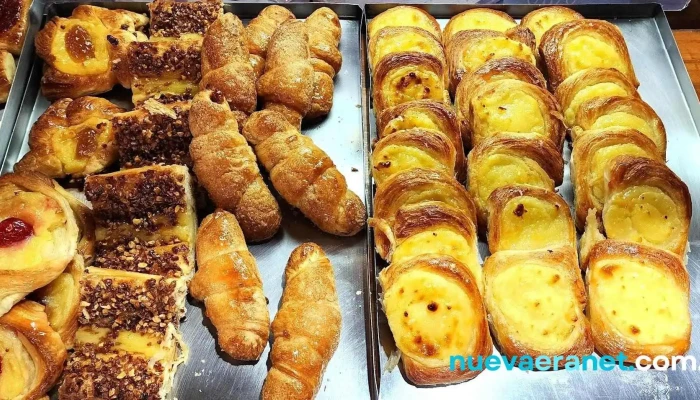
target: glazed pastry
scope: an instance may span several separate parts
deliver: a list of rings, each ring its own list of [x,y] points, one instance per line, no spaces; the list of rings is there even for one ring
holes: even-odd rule
[[[649,365],[654,357],[661,355],[670,357],[684,354],[690,346],[691,320],[689,309],[689,277],[679,258],[664,251],[628,242],[605,240],[595,245],[590,253],[586,278],[589,296],[588,311],[596,350],[601,354],[615,357],[622,352],[630,360],[636,360],[638,356],[647,355],[651,360],[640,360],[642,365]]]
[[[483,8],[476,8],[465,11],[454,16],[450,19],[444,29],[443,41],[446,47],[459,32],[473,30],[489,30],[499,32],[505,32],[510,29],[514,28],[518,25],[509,15],[504,12],[496,10]]]
[[[503,133],[484,140],[469,153],[468,160],[468,189],[474,198],[478,208],[479,226],[484,231],[487,225],[487,199],[496,188],[514,184],[532,186],[552,191],[563,182],[563,161],[558,149],[547,139],[534,136],[511,135]]]
[[[156,0],[148,4],[151,18],[150,25],[150,33],[152,37],[179,37],[183,35],[192,34],[204,35],[210,25],[223,14],[223,2],[220,0],[201,0],[190,2],[181,2],[170,0]]]
[[[456,370],[450,370],[451,357],[457,355],[476,358],[490,355],[493,348],[486,317],[486,313],[476,281],[468,268],[454,258],[448,256],[422,255],[401,263],[395,262],[380,272],[379,281],[383,290],[382,304],[395,342],[400,352],[407,379],[417,385],[433,385],[459,383],[473,378],[481,372],[467,368],[460,369],[459,362],[454,363]]]
[[[24,42],[25,36],[29,22],[29,11],[31,6],[32,0],[7,0],[2,3],[2,14],[0,17],[0,53],[6,51],[12,54],[19,56]]]
[[[436,39],[441,40],[442,36],[440,26],[436,19],[424,10],[416,7],[405,5],[390,8],[373,18],[368,24],[368,32],[370,40],[382,29],[388,27],[411,27],[423,29],[433,35]]]
[[[586,292],[579,268],[575,247],[567,246],[547,250],[525,251],[498,251],[487,258],[484,264],[485,289],[484,300],[489,316],[490,326],[502,354],[507,357],[528,355],[534,359],[540,356],[548,356],[554,360],[546,369],[563,367],[569,356],[580,357],[593,353],[593,343],[589,323],[584,313],[586,305]]]
[[[311,55],[311,62],[316,72],[323,72],[332,79],[339,71],[342,64],[342,56],[338,48],[341,36],[341,28],[338,15],[333,11],[326,7],[321,7],[313,12],[305,21],[309,38],[309,47]]]
[[[584,222],[589,209],[595,209],[599,217],[605,200],[605,188],[604,175],[607,165],[618,156],[629,155],[651,158],[663,163],[664,161],[659,155],[653,142],[636,130],[630,129],[603,129],[605,130],[590,131],[578,136],[573,147],[571,158],[571,177],[575,195],[574,205],[576,225],[579,230],[584,229]]]
[[[582,104],[577,113],[576,122],[579,128],[575,129],[573,134],[578,135],[581,129],[585,131],[591,130],[621,128],[634,129],[642,133],[654,142],[662,159],[666,154],[666,133],[663,123],[654,110],[646,103],[637,97],[612,97],[594,99]]]
[[[243,136],[239,132],[239,128],[236,122],[236,114],[229,108],[228,103],[220,92],[202,91],[193,100],[190,112],[190,128],[194,137],[190,146],[190,154],[194,164],[193,169],[199,181],[204,187],[216,206],[230,211],[235,215],[247,241],[256,242],[271,238],[278,231],[281,221],[281,214],[277,202],[264,182],[260,173],[255,155]]]
[[[51,100],[65,97],[72,98],[103,93],[109,91],[118,83],[128,88],[131,82],[126,61],[129,44],[147,39],[141,31],[148,22],[148,18],[140,14],[123,10],[112,10],[86,5],[78,5],[69,18],[55,17],[38,32],[35,42],[37,54],[46,63],[41,83],[42,94]]]
[[[67,176],[78,178],[100,172],[115,162],[118,155],[113,126],[111,120],[114,115],[126,111],[104,99],[95,97],[81,97],[74,100],[67,98],[56,101],[42,114],[32,127],[29,136],[29,150],[15,166],[15,171],[39,172],[51,178],[63,178]]]
[[[524,16],[521,21],[521,26],[529,29],[535,36],[538,47],[540,45],[541,39],[545,32],[546,32],[559,23],[583,19],[583,16],[570,8],[558,6],[549,6],[536,9]]]
[[[576,118],[581,105],[590,100],[601,98],[608,98],[617,96],[622,97],[639,97],[635,86],[628,80],[626,76],[617,70],[612,68],[591,68],[572,75],[561,83],[557,89],[555,95],[560,104],[563,111],[566,124],[569,128],[578,125]]]
[[[0,317],[0,346],[3,350],[0,365],[2,372],[0,376],[0,391],[3,399],[39,399],[49,391],[60,377],[67,354],[59,334],[54,331],[49,324],[43,306],[31,301],[24,301],[14,306],[8,313]]]
[[[542,36],[539,48],[546,66],[552,91],[556,91],[558,86],[566,79],[576,73],[591,68],[613,68],[625,75],[633,86],[639,86],[629,55],[625,41],[619,29],[614,25],[606,21],[587,19],[579,19],[555,25]]]
[[[0,315],[5,314],[15,304],[31,292],[46,285],[55,279],[66,267],[76,254],[80,233],[75,214],[66,198],[68,194],[64,192],[56,182],[40,174],[26,173],[16,173],[0,176],[0,257],[3,261],[0,267]]]
[[[286,21],[295,19],[295,16],[287,9],[278,5],[271,5],[264,8],[257,17],[253,18],[245,28],[245,37],[250,56],[250,62],[258,78],[263,73],[265,65],[265,59],[270,39],[278,27]]]
[[[254,148],[259,161],[269,173],[271,182],[279,194],[291,205],[297,208],[318,227],[325,232],[341,236],[351,236],[360,231],[365,225],[366,215],[365,207],[359,197],[348,189],[345,179],[325,152],[315,145],[311,139],[301,134],[298,129],[290,124],[281,114],[268,110],[254,113],[248,120],[243,130],[243,135]]]
[[[528,186],[510,185],[495,189],[488,198],[487,202],[488,218],[488,243],[491,254],[508,250],[542,250],[568,246],[572,249],[576,249],[576,232],[568,204],[559,194],[548,190]]]
[[[370,66],[374,71],[377,64],[387,56],[391,54],[406,52],[415,52],[429,54],[439,59],[443,65],[447,65],[445,58],[443,46],[437,38],[424,29],[413,27],[396,26],[383,28],[370,38],[368,55]]]
[[[270,320],[260,274],[253,255],[248,251],[243,234],[234,215],[222,210],[218,210],[203,220],[198,232],[197,243],[197,259],[198,269],[189,287],[193,297],[205,304],[206,314],[218,332],[218,342],[224,352],[237,360],[258,360],[268,341]]]
[[[606,193],[602,216],[606,236],[611,239],[629,242],[634,242],[670,251],[683,259],[686,255],[692,210],[690,194],[687,185],[662,162],[647,158],[628,156],[619,156],[607,165],[606,178]]]
[[[0,51],[0,104],[3,104],[7,101],[16,70],[16,65],[13,57],[11,53],[1,50]]]
[[[313,399],[320,387],[324,371],[339,343],[342,320],[336,290],[333,267],[320,246],[313,243],[304,243],[293,251],[285,269],[285,286],[279,310],[272,324],[274,340],[270,353],[271,366],[264,384],[261,396],[261,400],[304,399]]]

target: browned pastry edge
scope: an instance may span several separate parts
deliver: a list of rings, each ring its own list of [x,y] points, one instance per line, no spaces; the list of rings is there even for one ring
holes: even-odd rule
[[[26,32],[29,24],[29,11],[31,6],[32,0],[4,0],[2,3],[2,13],[0,13],[0,52],[5,51],[18,56],[23,46]]]
[[[543,14],[549,14],[553,15],[556,14],[563,15],[570,20],[583,19],[585,18],[579,13],[569,8],[560,6],[548,6],[533,10],[524,16],[521,20],[520,25],[531,30],[535,36],[537,36],[535,32],[532,28],[534,24],[539,24],[538,18]],[[545,32],[552,28],[550,26]]]
[[[368,33],[371,39],[374,30],[373,27],[381,24],[383,18],[390,17],[393,13],[403,11],[409,11],[417,14],[417,17],[422,19],[430,24],[432,29],[429,31],[424,29],[432,35],[438,40],[442,40],[442,30],[436,19],[428,12],[420,8],[409,5],[401,5],[390,8],[373,18],[368,25]],[[386,26],[414,26],[412,25],[400,25],[392,24]]]
[[[422,36],[424,40],[432,45],[432,51],[428,51],[421,49],[420,51],[434,56],[440,59],[443,65],[447,65],[442,44],[437,38],[429,32],[420,28],[408,26],[391,26],[380,29],[370,40],[368,47],[368,55],[370,67],[374,68],[384,57],[377,59],[377,55],[382,40],[389,40],[393,37],[397,37],[409,33]],[[418,51],[416,48],[409,51]]]
[[[333,79],[339,71],[342,64],[342,55],[339,49],[339,44],[342,32],[339,17],[334,11],[327,7],[322,7],[315,10],[305,21],[309,34],[309,47],[312,63],[316,72],[321,72]]]
[[[475,13],[489,13],[499,17],[505,20],[513,23],[513,27],[517,27],[517,24],[513,18],[505,12],[493,9],[485,8],[476,8],[464,11],[450,18],[450,19],[446,25],[443,34],[443,42],[445,46],[448,46],[456,34],[457,35],[460,31],[452,32],[455,24],[457,20],[465,16]]]
[[[5,50],[0,50],[0,104],[4,104],[7,101],[9,94],[16,70],[16,66],[13,55]]]

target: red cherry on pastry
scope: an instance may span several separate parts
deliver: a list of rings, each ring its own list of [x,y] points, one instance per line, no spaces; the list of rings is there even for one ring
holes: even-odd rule
[[[7,247],[25,240],[33,234],[33,229],[31,225],[20,219],[13,217],[0,221],[0,247]]]

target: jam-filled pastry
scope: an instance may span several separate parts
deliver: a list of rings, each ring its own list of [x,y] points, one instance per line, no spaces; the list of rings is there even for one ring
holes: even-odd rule
[[[484,274],[485,286],[484,301],[488,311],[490,326],[502,354],[508,357],[527,355],[536,358],[543,355],[554,359],[547,369],[563,367],[569,357],[579,357],[593,353],[593,342],[589,323],[584,313],[586,305],[586,293],[579,266],[575,247],[568,246],[529,251],[499,251],[488,257],[484,264]]]
[[[223,2],[220,0],[204,0],[188,2],[182,2],[170,0],[156,0],[148,4],[150,15],[150,25],[149,29],[151,37],[179,37],[183,35],[192,34],[204,35],[210,25],[223,14]]]
[[[691,322],[689,307],[689,297],[690,285],[688,273],[678,257],[665,251],[633,243],[610,240],[604,240],[593,247],[589,256],[586,277],[589,298],[588,311],[596,350],[601,354],[616,357],[622,352],[629,360],[636,360],[643,355],[650,358],[640,360],[642,365],[649,365],[656,356],[674,356],[684,354],[690,346]]]
[[[662,162],[648,158],[629,156],[619,156],[607,165],[606,178],[606,193],[602,216],[602,220],[606,236],[610,239],[638,243],[670,251],[682,258],[686,255],[692,210],[691,198],[687,185],[671,170]]]
[[[33,126],[29,135],[29,150],[15,166],[15,171],[30,171],[39,172],[51,178],[62,178],[68,176],[76,178],[100,172],[117,160],[117,149],[112,121],[113,116],[125,111],[105,99],[87,96],[74,99],[64,98],[53,103],[39,118]]]
[[[0,377],[0,394],[3,399],[40,399],[52,388],[61,375],[67,355],[65,347],[61,341],[61,337],[50,326],[44,311],[44,307],[37,303],[25,300],[17,304],[7,313],[0,317],[0,366],[2,373]]]
[[[446,47],[459,32],[473,30],[487,30],[499,32],[505,32],[517,26],[517,24],[514,19],[504,12],[496,10],[483,8],[478,8],[465,11],[454,16],[450,19],[445,27],[443,37],[443,41]]]
[[[440,26],[436,19],[424,10],[416,7],[405,5],[390,8],[373,18],[368,25],[368,31],[370,40],[383,29],[387,27],[411,27],[423,29],[431,34],[438,40],[442,40],[442,34]]]
[[[630,58],[627,46],[620,30],[613,24],[606,21],[587,19],[577,19],[555,25],[542,36],[539,47],[547,69],[550,85],[553,92],[566,79],[576,73],[591,68],[614,68],[626,76],[633,86],[639,86]]]
[[[130,79],[126,63],[128,46],[132,42],[145,40],[146,36],[141,31],[148,22],[148,18],[140,14],[123,10],[110,10],[88,5],[77,6],[69,18],[56,17],[47,23],[37,35],[35,41],[37,53],[46,65],[41,82],[42,93],[49,99],[56,99],[64,97],[72,98],[103,93],[109,91],[118,83],[126,87],[130,87]]]
[[[279,26],[286,21],[297,19],[288,9],[278,5],[271,5],[266,7],[254,18],[249,22],[245,29],[245,38],[247,47],[250,54],[250,63],[254,70],[257,78],[264,72],[266,54],[270,39]]]
[[[496,189],[492,192],[487,201],[488,217],[488,243],[491,254],[508,250],[542,250],[568,246],[572,249],[576,249],[576,231],[569,207],[565,200],[557,193],[545,189],[521,185],[508,185]]]
[[[80,237],[80,231],[74,211],[66,198],[68,194],[60,188],[56,182],[40,174],[26,173],[15,173],[0,176],[0,257],[3,261],[0,267],[0,316],[6,312],[29,293],[48,284],[62,272],[75,255]]]
[[[28,25],[29,25],[29,11],[31,6],[32,0],[6,0],[2,2],[2,11],[0,14],[0,52],[5,51],[18,56],[23,46]]]
[[[0,50],[0,104],[3,104],[7,101],[16,70],[16,66],[13,55],[5,50]]]
[[[443,65],[447,66],[443,47],[441,43],[436,37],[425,30],[420,28],[408,26],[391,26],[380,29],[375,35],[371,37],[369,44],[368,56],[371,69],[375,69],[377,64],[387,56],[391,54],[406,52],[416,52],[429,54],[441,60]]]
[[[529,29],[535,36],[538,47],[540,43],[542,36],[550,29],[557,24],[574,20],[579,20],[584,18],[581,14],[567,7],[555,6],[549,6],[536,9],[525,15],[521,21],[521,26]]]

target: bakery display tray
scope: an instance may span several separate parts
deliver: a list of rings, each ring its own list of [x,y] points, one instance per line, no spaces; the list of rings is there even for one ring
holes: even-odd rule
[[[374,316],[369,321],[368,343],[374,352],[368,354],[371,366],[370,379],[373,398],[392,399],[536,399],[558,398],[567,399],[648,399],[673,398],[700,399],[700,381],[696,372],[690,371],[598,371],[558,371],[534,372],[497,370],[483,372],[472,381],[456,385],[430,388],[420,388],[409,384],[398,367],[387,370],[388,357],[395,349],[392,336],[378,300],[380,288],[376,279],[377,274],[386,264],[371,252],[368,282],[370,287],[369,313]],[[636,74],[640,82],[639,94],[658,114],[665,125],[668,138],[667,161],[669,166],[690,188],[694,209],[690,232],[690,252],[687,266],[691,280],[691,314],[694,325],[689,354],[700,360],[700,208],[700,136],[697,128],[700,123],[700,104],[682,60],[664,12],[658,4],[628,5],[590,5],[574,6],[566,4],[586,17],[609,20],[620,28],[627,43]],[[435,16],[443,27],[452,16],[470,8],[485,7],[505,11],[517,20],[540,5],[510,5],[418,4],[410,2]],[[573,192],[569,174],[570,142],[564,148],[565,169],[564,184],[557,189],[569,204],[573,204]],[[368,20],[396,4],[365,4],[365,13]],[[366,133],[367,152],[376,136],[373,113],[369,111],[367,122],[370,128]],[[479,249],[482,259],[488,255],[488,245],[480,240]],[[370,252],[374,246],[372,237],[368,236]],[[373,189],[371,182],[366,188],[370,193]],[[371,104],[368,93],[366,103]]]

